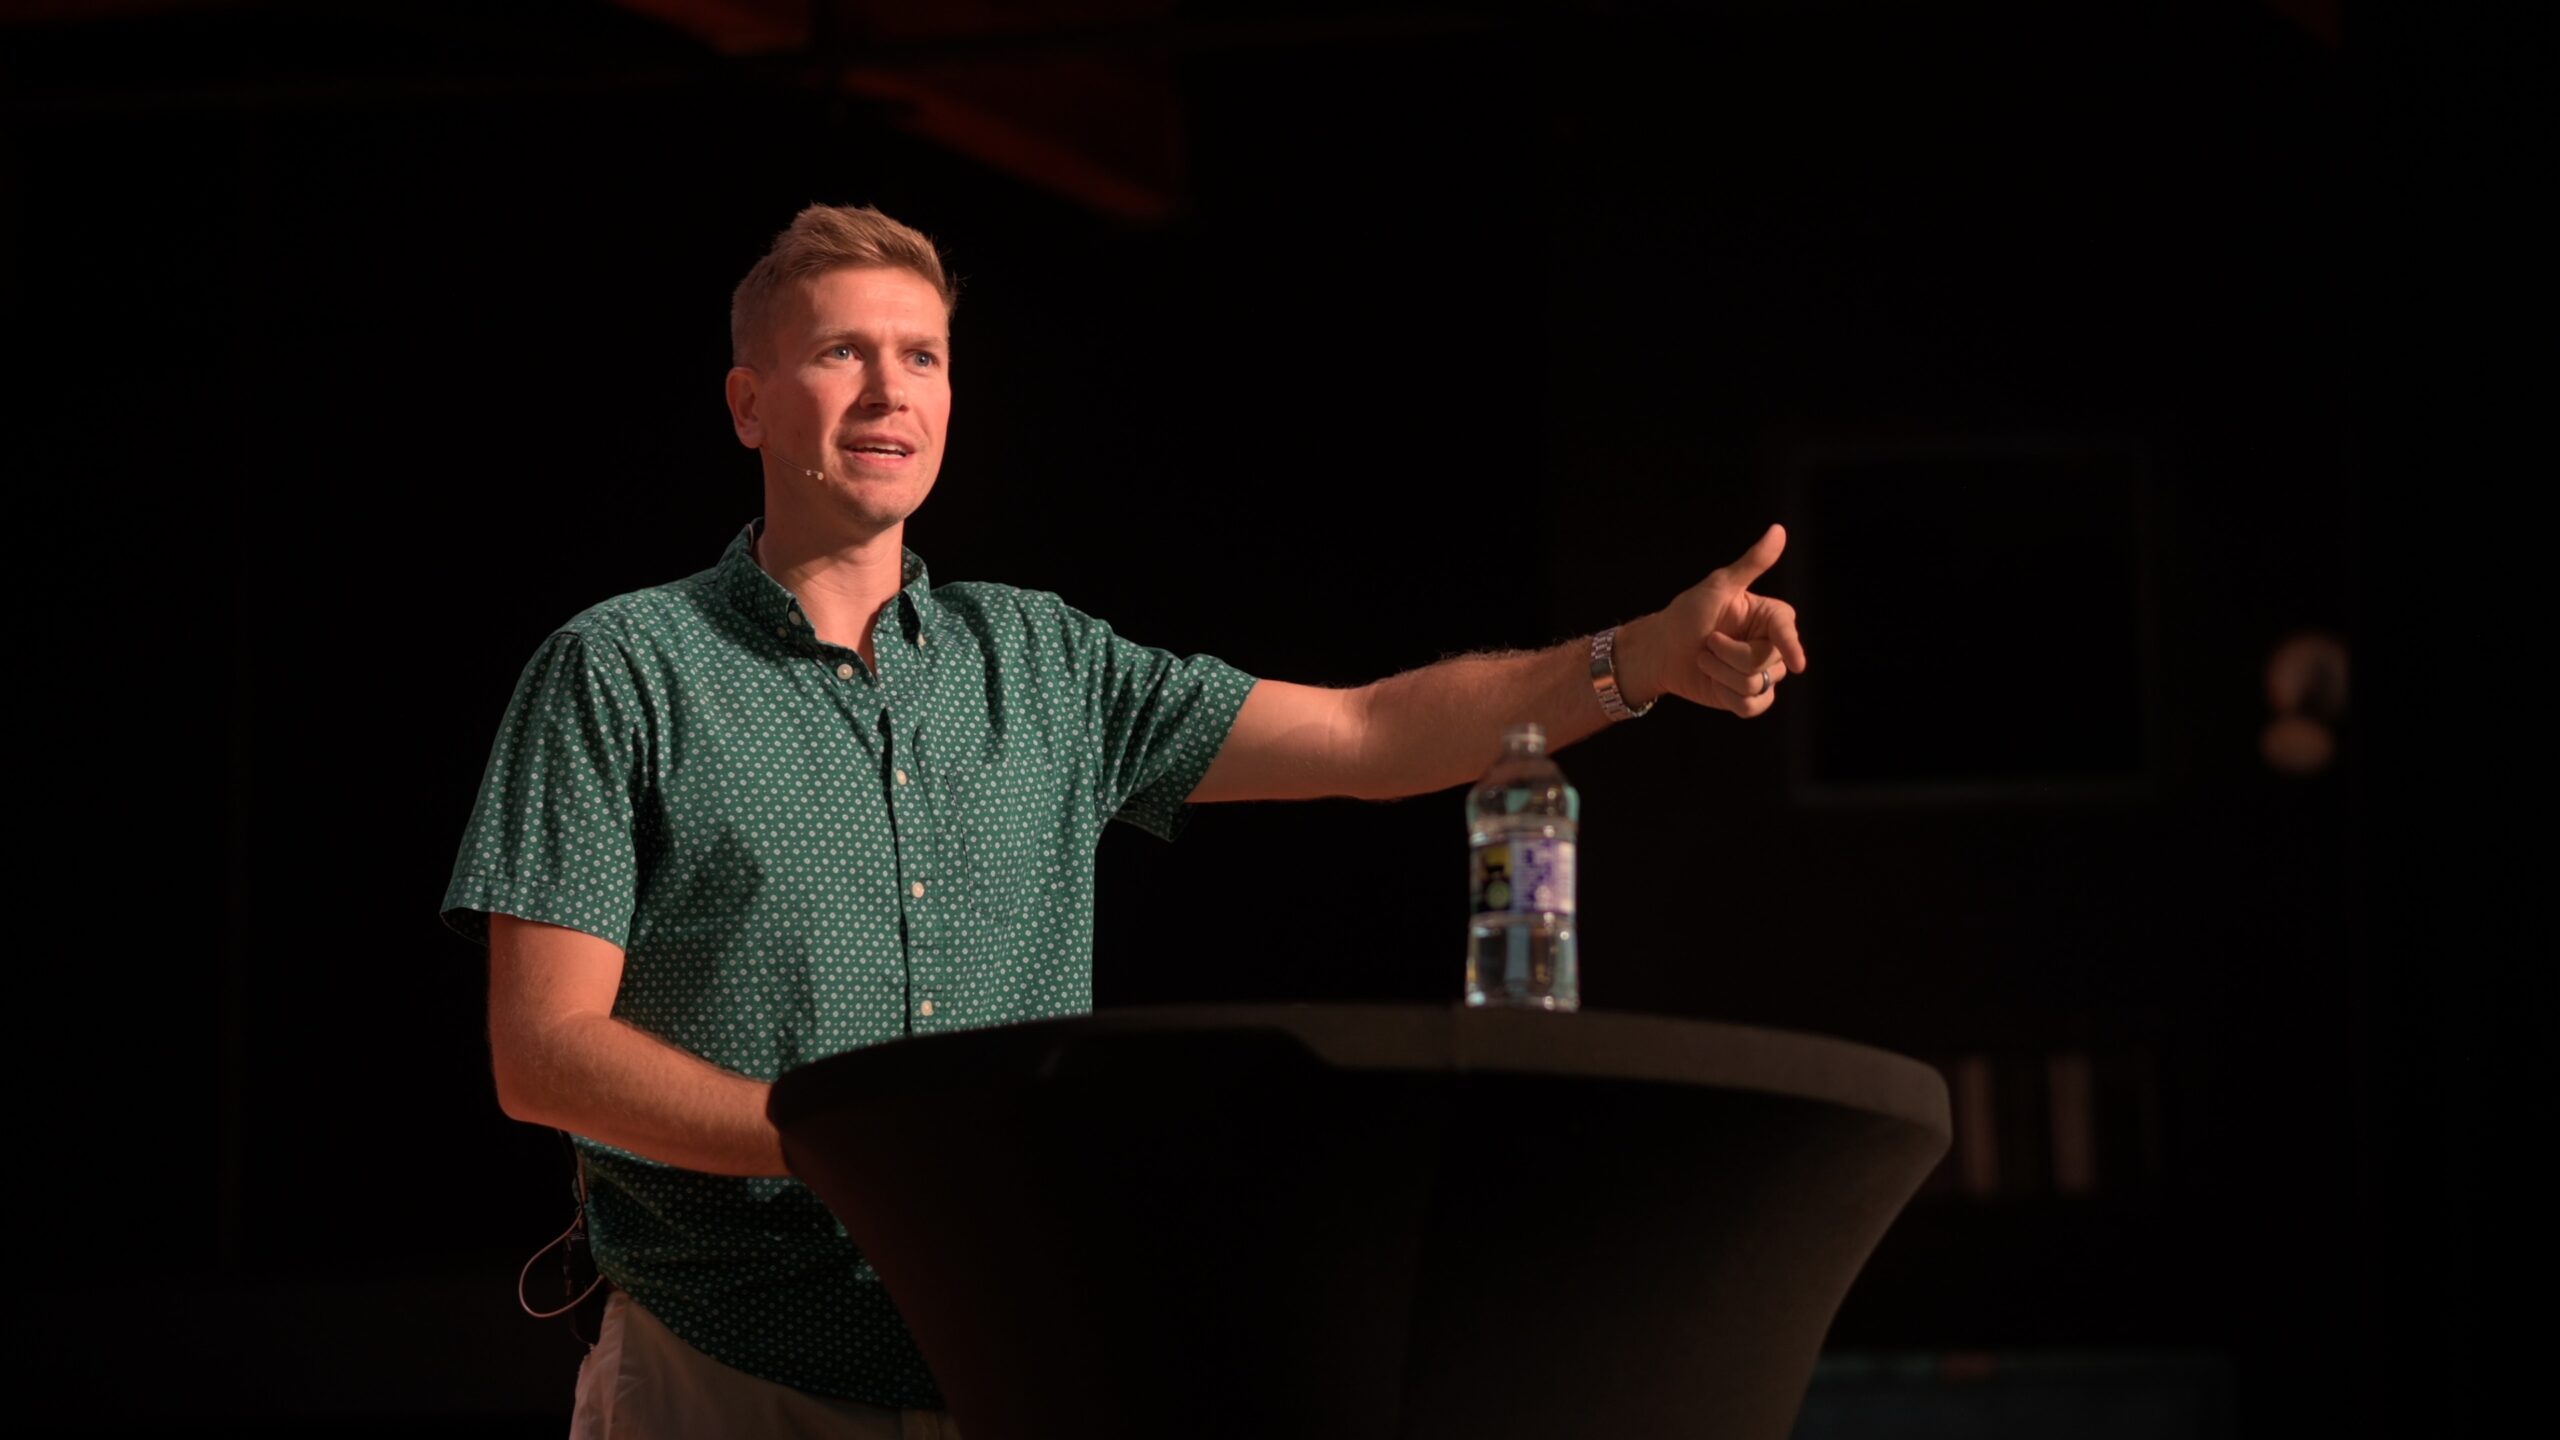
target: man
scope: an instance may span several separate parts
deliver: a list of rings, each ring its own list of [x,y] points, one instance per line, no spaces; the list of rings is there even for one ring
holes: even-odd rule
[[[764,1108],[769,1082],[789,1067],[906,1034],[1031,1020],[1090,1010],[1093,855],[1103,824],[1116,817],[1172,837],[1189,802],[1421,794],[1473,779],[1513,721],[1537,721],[1558,748],[1670,695],[1754,717],[1805,660],[1791,608],[1748,590],[1784,546],[1779,528],[1656,614],[1546,652],[1462,657],[1353,690],[1290,685],[1134,644],[1052,595],[987,584],[933,586],[902,530],[936,482],[952,410],[951,287],[930,240],[871,209],[808,208],[737,288],[727,398],[737,437],[760,454],[765,507],[710,571],[593,606],[543,642],[510,701],[443,905],[448,923],[491,946],[491,1048],[505,1112],[576,1136],[592,1249],[616,1289],[579,1381],[576,1434],[944,1434],[940,1394],[869,1263],[787,1166]]]

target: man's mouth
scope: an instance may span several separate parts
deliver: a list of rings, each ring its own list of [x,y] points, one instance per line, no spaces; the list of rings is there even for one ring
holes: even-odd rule
[[[892,463],[905,460],[913,455],[914,447],[901,441],[878,438],[865,438],[843,445],[839,448],[845,453],[868,463]]]

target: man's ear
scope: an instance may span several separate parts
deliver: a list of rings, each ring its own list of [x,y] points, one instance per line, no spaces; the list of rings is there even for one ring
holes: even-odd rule
[[[728,371],[725,382],[725,392],[735,431],[742,445],[752,449],[761,447],[765,438],[764,426],[758,409],[760,376],[750,367],[736,366]]]

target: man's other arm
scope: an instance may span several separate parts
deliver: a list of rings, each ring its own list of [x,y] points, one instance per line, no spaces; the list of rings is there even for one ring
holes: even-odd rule
[[[1585,637],[1540,651],[1460,656],[1354,689],[1330,689],[1266,680],[1256,682],[1212,765],[1190,797],[1193,802],[1351,797],[1382,800],[1423,793],[1470,781],[1500,752],[1503,730],[1530,721],[1544,728],[1550,751],[1558,750],[1610,724],[1595,695],[1589,675],[1590,641]],[[1640,709],[1666,693],[1750,719],[1774,704],[1776,682],[1807,667],[1793,607],[1749,590],[1783,551],[1785,531],[1774,525],[1744,556],[1712,573],[1662,610],[1618,627],[1617,680],[1627,705]]]
[[[584,932],[494,912],[490,917],[490,1021],[494,1074],[501,1108],[511,1117],[589,1137],[668,1164],[715,1174],[761,1177],[787,1175],[778,1133],[765,1114],[768,1084],[727,1071],[611,1015],[624,966],[623,948]]]

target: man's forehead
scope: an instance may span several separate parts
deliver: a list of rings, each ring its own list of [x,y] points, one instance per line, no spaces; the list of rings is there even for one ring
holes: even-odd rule
[[[788,287],[793,303],[785,309],[785,323],[790,328],[834,332],[861,327],[898,329],[904,338],[942,338],[948,327],[948,309],[939,290],[926,277],[903,267],[865,266],[843,267],[800,279]]]

